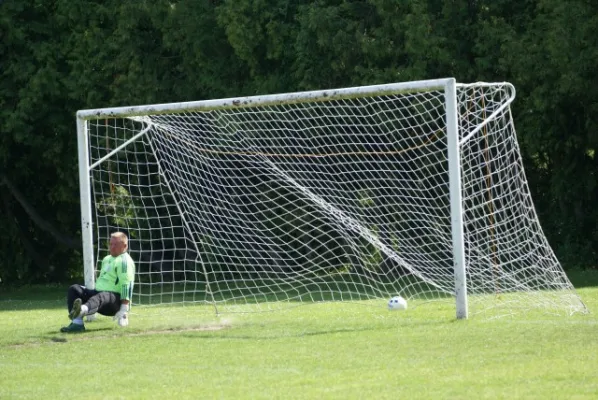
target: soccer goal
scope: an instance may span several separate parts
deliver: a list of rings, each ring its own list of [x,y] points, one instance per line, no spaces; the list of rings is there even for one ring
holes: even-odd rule
[[[483,312],[501,316],[534,309],[559,314],[569,314],[586,310],[551,249],[541,229],[528,188],[510,110],[516,92],[510,83],[458,84],[452,78],[435,80],[180,103],[85,110],[77,112],[85,284],[93,288],[98,261],[105,255],[110,232],[123,229],[130,236],[130,252],[138,265],[134,300],[136,304],[198,303],[220,312],[242,312],[277,309],[307,302],[346,301],[385,305],[387,299],[398,294],[414,302],[447,301],[456,304],[457,319]]]

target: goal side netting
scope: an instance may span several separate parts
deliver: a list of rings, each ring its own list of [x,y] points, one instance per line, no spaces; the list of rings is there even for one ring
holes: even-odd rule
[[[442,80],[335,90],[79,112],[82,203],[87,284],[92,284],[100,260],[108,253],[107,241],[112,231],[123,230],[130,236],[130,252],[138,267],[133,303],[145,305],[192,303],[220,312],[244,312],[279,309],[307,302],[344,301],[385,304],[386,299],[399,294],[416,304],[434,301],[455,302],[455,221],[461,222],[461,251],[469,312],[500,315],[539,310],[560,315],[586,311],[543,234],[528,188],[510,110],[515,91],[509,83],[456,85],[457,133],[447,129],[446,81]],[[459,206],[451,205],[448,135],[456,134],[460,161]]]

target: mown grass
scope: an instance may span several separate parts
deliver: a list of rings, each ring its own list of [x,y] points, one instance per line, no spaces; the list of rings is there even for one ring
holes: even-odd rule
[[[64,288],[31,287],[0,294],[0,399],[34,398],[39,399],[77,398],[94,399],[114,398],[143,399],[153,398],[308,399],[338,398],[347,399],[448,398],[494,399],[509,398],[551,399],[598,398],[598,325],[594,313],[598,308],[598,287],[578,282],[579,292],[592,314],[567,317],[544,317],[520,315],[510,318],[454,320],[454,307],[449,303],[412,303],[406,312],[388,312],[382,302],[312,304],[270,313],[216,315],[200,311],[200,307],[136,307],[128,329],[118,329],[109,317],[87,325],[89,331],[76,335],[59,334],[58,329],[68,321],[64,307]],[[596,282],[596,272],[583,277],[584,282]]]

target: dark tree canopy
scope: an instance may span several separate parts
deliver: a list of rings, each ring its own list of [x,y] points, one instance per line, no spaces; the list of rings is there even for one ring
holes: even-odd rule
[[[62,282],[81,277],[80,226],[75,113],[78,109],[205,99],[446,77],[453,76],[459,81],[511,81],[518,90],[513,112],[533,198],[547,237],[566,268],[598,266],[598,78],[598,3],[579,0],[497,0],[493,1],[385,0],[257,0],[218,1],[210,0],[163,0],[147,1],[93,0],[7,0],[0,2],[0,250],[0,278],[3,283]]]

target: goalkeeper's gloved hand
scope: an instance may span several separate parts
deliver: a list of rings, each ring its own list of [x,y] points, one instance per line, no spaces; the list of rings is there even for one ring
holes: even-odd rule
[[[121,304],[120,309],[120,310],[114,315],[113,320],[117,321],[119,326],[124,327],[124,326],[128,326],[128,314],[129,306],[126,304]]]

